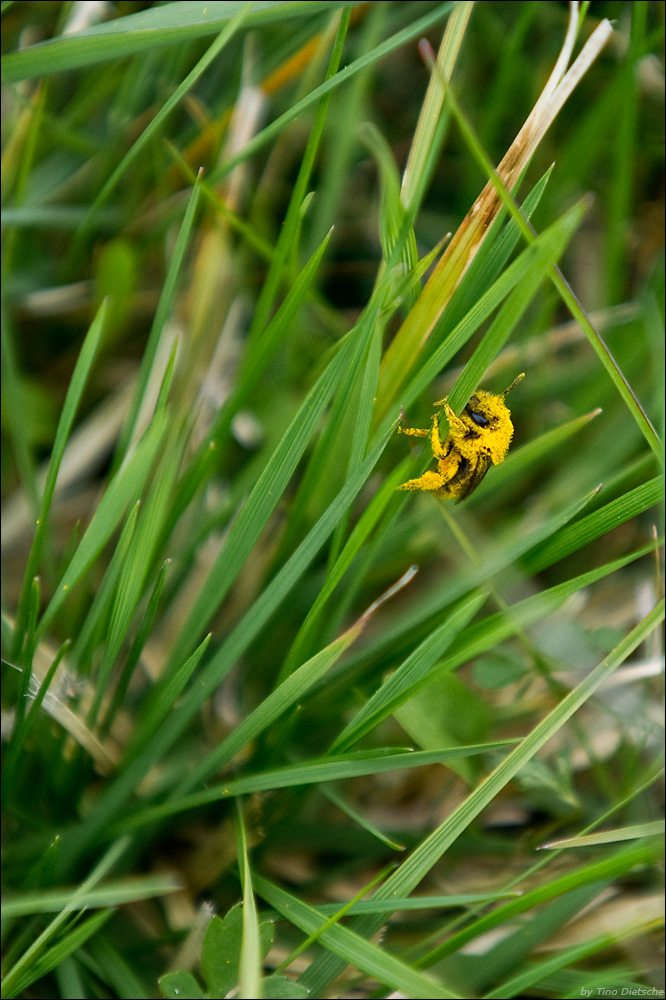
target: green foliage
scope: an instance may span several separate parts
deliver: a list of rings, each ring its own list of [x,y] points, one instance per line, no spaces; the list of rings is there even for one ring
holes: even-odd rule
[[[239,984],[239,958],[243,941],[242,910],[240,904],[230,910],[223,919],[215,916],[210,920],[203,940],[201,954],[201,972],[207,988],[205,993],[191,974],[185,971],[178,971],[167,974],[160,979],[160,988],[164,997],[183,1000],[201,998],[212,1000],[221,1000]],[[265,978],[262,983],[262,995],[269,1000],[278,1000],[282,998],[293,998],[299,1000],[308,996],[307,990],[281,976],[274,975]],[[264,921],[259,926],[261,942],[261,953],[264,958],[272,946],[274,926],[271,921]]]
[[[663,210],[663,9],[654,3],[584,5],[568,36],[589,66],[548,81],[567,30],[564,4],[256,2],[122,4],[108,21],[70,32],[74,4],[3,4],[3,269],[2,273],[3,599],[3,997],[277,997],[402,994],[411,997],[574,996],[596,988],[647,990],[659,981],[660,880],[659,627],[664,618],[655,509],[662,500],[664,241],[650,221]],[[496,393],[526,372],[509,399],[515,434],[508,456],[459,507],[396,487],[432,467],[430,442],[397,434],[398,425],[425,428],[442,396],[458,414],[479,385]]]

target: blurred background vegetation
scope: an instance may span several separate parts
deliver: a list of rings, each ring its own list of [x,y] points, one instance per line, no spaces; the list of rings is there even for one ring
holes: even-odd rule
[[[309,2],[296,3],[3,3],[3,227],[2,336],[4,956],[3,996],[136,997],[166,996],[274,996],[578,996],[581,989],[657,987],[662,976],[657,930],[663,917],[656,822],[661,814],[660,479],[664,372],[664,3],[582,3],[574,56],[604,18],[614,31],[535,149],[515,196],[540,236],[536,246],[505,209],[460,269],[434,264],[488,182],[481,155],[499,164],[535,105],[558,58],[571,16],[568,3]],[[397,420],[428,427],[435,401],[450,393],[459,410],[477,385],[500,393],[523,370],[527,375],[508,399],[516,432],[509,458],[460,506],[395,488],[432,465],[428,447],[396,433]],[[351,917],[338,912],[379,879],[374,910]],[[552,269],[557,262],[592,324],[585,330]],[[595,832],[601,840],[536,853],[544,844]],[[432,68],[423,39],[437,52],[447,30],[447,68]],[[454,98],[443,97],[449,68]]]

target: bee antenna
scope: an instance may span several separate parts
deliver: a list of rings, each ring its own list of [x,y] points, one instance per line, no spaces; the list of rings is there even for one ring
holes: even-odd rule
[[[525,371],[517,376],[511,384],[501,395],[505,396],[514,389],[514,388],[525,376]]]

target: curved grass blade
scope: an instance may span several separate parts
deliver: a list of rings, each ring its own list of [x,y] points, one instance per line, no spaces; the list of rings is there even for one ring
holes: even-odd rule
[[[89,670],[95,650],[103,640],[104,633],[108,627],[110,614],[122,568],[128,556],[133,538],[141,502],[137,501],[130,510],[121,529],[117,544],[89,610],[79,629],[69,661],[76,666],[79,673],[86,674]]]
[[[426,838],[412,854],[375,894],[378,899],[390,899],[393,894],[401,895],[410,894],[451,845],[498,793],[563,725],[567,722],[601,685],[647,637],[665,616],[663,599],[577,687],[572,690],[533,730],[474,790],[435,831]],[[328,956],[314,962],[299,981],[315,993],[322,992],[342,968],[340,960]],[[369,937],[377,931],[382,924],[382,917],[368,917],[353,922],[354,930],[363,937]]]
[[[629,826],[622,828],[569,838],[542,845],[541,850],[560,848],[567,848],[593,846],[627,840],[639,839],[644,837],[659,836],[663,838],[665,826],[663,819]]]
[[[209,0],[204,7],[188,2],[173,2],[125,16],[80,31],[73,35],[52,39],[6,55],[3,67],[3,76],[6,83],[67,71],[110,59],[124,58],[135,53],[166,45],[175,45],[222,31],[228,26],[228,21],[251,5],[235,0]],[[248,25],[256,25],[288,17],[305,17],[334,8],[353,5],[352,0],[302,0],[295,2],[280,0],[256,0],[246,16]]]
[[[550,277],[552,282],[571,314],[581,327],[646,440],[662,465],[664,461],[663,446],[655,430],[624,375],[598,331],[594,327],[584,308],[557,266],[554,262],[550,268]],[[475,157],[519,226],[528,244],[533,244],[537,236],[531,225],[524,217],[520,209],[487,155],[467,118],[453,93],[449,87],[448,96],[451,109],[466,140],[469,150]]]
[[[169,517],[167,530],[169,534],[197,492],[201,490],[218,462],[222,445],[236,412],[251,395],[260,377],[288,331],[290,326],[305,298],[319,267],[331,235],[329,232],[292,284],[287,294],[250,354],[245,354],[234,388],[217,415],[207,439],[201,444],[180,484],[177,498]]]
[[[152,566],[175,485],[185,445],[184,436],[174,427],[166,440],[163,454],[138,520],[138,525],[132,537],[132,546],[123,562],[109,620],[103,657],[96,679],[96,689],[88,720],[90,726],[95,722],[110,679],[112,669],[120,652]]]
[[[170,560],[166,559],[161,566],[151,593],[147,608],[143,616],[114,691],[106,714],[102,723],[101,730],[103,734],[107,734],[116,715],[123,703],[132,677],[152,628],[165,584],[167,571]]]
[[[115,880],[109,880],[96,887],[91,889],[78,898],[77,906],[81,909],[88,909],[120,906],[131,902],[160,896],[179,891],[183,886],[173,873],[163,873],[155,875],[135,875],[130,878]],[[29,915],[35,913],[58,912],[69,903],[72,897],[72,889],[52,888],[15,896],[9,893],[3,902],[4,915],[6,918]]]
[[[394,990],[401,991],[408,996],[428,1000],[439,998],[450,1000],[458,995],[426,976],[417,972],[405,963],[360,936],[349,928],[340,925],[326,926],[326,918],[317,910],[259,876],[255,875],[255,884],[257,892],[286,919],[293,923],[308,935],[319,932],[318,941],[332,954],[339,957],[334,961],[342,966],[349,964]],[[303,975],[299,981],[303,984]]]
[[[659,503],[663,495],[663,477],[655,477],[574,523],[563,528],[551,539],[546,540],[523,558],[522,564],[528,574],[533,575],[558,562],[619,525],[625,523]]]
[[[238,153],[228,158],[211,175],[209,182],[215,185],[238,164],[252,155],[266,144],[288,124],[297,118],[320,98],[345,82],[357,73],[378,61],[396,49],[422,34],[449,14],[454,6],[453,2],[444,2],[413,23],[402,29],[367,53],[345,66],[330,80],[324,82],[295,104],[259,133]]]
[[[239,963],[239,972],[240,978],[238,996],[243,1000],[259,1000],[263,995],[261,984],[261,956],[258,919],[252,884],[252,875],[249,862],[247,837],[241,803],[237,800],[234,821],[237,854],[243,895],[242,922],[242,938]]]
[[[493,911],[482,916],[469,926],[454,934],[444,943],[419,960],[419,965],[427,966],[459,951],[470,941],[495,928],[507,924],[521,914],[585,885],[612,881],[625,875],[633,869],[654,862],[658,856],[658,847],[654,844],[642,844],[623,849],[604,859],[583,865],[522,894],[519,898],[504,903]]]
[[[434,662],[440,659],[459,633],[484,603],[487,597],[485,593],[474,592],[447,616],[440,626],[432,632],[365,704],[337,737],[329,749],[329,753],[343,752],[377,726],[380,721],[389,715],[422,685],[422,678],[430,676]]]
[[[90,874],[71,895],[59,913],[38,936],[6,974],[2,981],[3,996],[10,996],[20,992],[36,979],[45,974],[51,967],[38,971],[40,964],[49,953],[46,949],[47,944],[56,936],[62,926],[79,907],[80,900],[99,883],[126,850],[130,842],[127,837],[114,842],[108,849]],[[96,927],[106,920],[113,911],[104,909],[98,916]]]
[[[507,298],[449,395],[449,402],[456,413],[460,413],[488,367],[517,325],[548,275],[555,262],[560,258],[583,219],[587,209],[586,201],[581,201],[576,204],[540,235],[538,245],[536,240],[527,248],[530,261],[520,283]]]
[[[161,410],[156,416],[135,451],[120,468],[108,486],[79,545],[38,625],[37,637],[42,638],[70,590],[90,567],[105,546],[128,504],[136,500],[150,471],[165,433],[167,424],[167,413]]]
[[[430,354],[417,373],[398,396],[403,408],[408,408],[500,304],[504,301],[506,310],[501,320],[497,317],[493,326],[502,333],[498,339],[501,344],[511,331],[511,321],[517,322],[529,302],[522,300],[521,291],[526,280],[533,296],[546,275],[549,264],[561,254],[579,222],[582,206],[575,207],[545,230],[537,239],[542,240],[541,250],[535,253],[528,253],[526,248],[495,280],[454,327],[440,346]],[[388,369],[384,370],[384,380],[381,399],[393,400],[411,366],[403,366],[390,384],[386,381]],[[428,303],[415,305],[413,322],[418,329],[423,329],[424,322],[419,313]],[[386,417],[380,426],[384,426]],[[512,302],[511,308],[506,304]]]
[[[326,757],[235,779],[211,786],[202,791],[173,798],[164,803],[141,810],[113,825],[109,835],[117,836],[159,821],[176,814],[226,799],[253,793],[348,779],[357,777],[449,762],[514,745],[515,739],[432,751],[411,751],[404,753],[395,748],[379,751],[355,752]]]
[[[58,424],[41,501],[35,534],[28,558],[17,609],[16,625],[12,655],[17,657],[23,640],[26,615],[26,602],[33,577],[37,574],[48,525],[48,520],[61,462],[78,407],[101,341],[108,309],[106,299],[101,305],[90,327],[82,346],[69,386]]]
[[[302,158],[286,214],[255,309],[248,336],[246,356],[250,355],[258,337],[266,338],[263,332],[269,321],[279,287],[283,280],[288,259],[292,255],[296,259],[304,203],[322,136],[331,99],[330,92],[325,92],[320,97],[312,126]],[[342,57],[344,44],[350,22],[351,10],[341,10],[326,73],[326,82],[335,79]]]
[[[97,933],[115,912],[113,908],[107,908],[93,915],[82,923],[77,924],[63,935],[62,939],[50,948],[45,950],[26,968],[12,980],[12,993],[8,992],[3,979],[4,990],[2,996],[19,996],[32,984],[63,964],[70,955],[82,948],[85,943]]]
[[[205,666],[135,761],[101,795],[94,814],[90,815],[75,832],[63,851],[67,861],[104,828],[155,763],[162,758],[220,683],[292,589],[347,509],[373,469],[388,440],[388,435],[367,458],[354,477],[348,482],[287,563],[271,582],[215,655]],[[179,787],[179,794],[188,791],[193,785],[193,778],[202,779],[206,776],[197,771],[186,778]],[[172,669],[160,682],[159,693],[172,682]]]
[[[558,970],[571,965],[607,949],[614,949],[635,937],[649,931],[653,931],[663,926],[663,916],[657,918],[628,922],[623,924],[609,932],[602,933],[582,943],[563,949],[549,959],[530,963],[528,968],[511,977],[500,986],[485,995],[486,1000],[505,998],[509,1000],[522,994]],[[635,990],[628,988],[626,995],[640,995],[647,987],[639,987]]]
[[[421,627],[432,617],[472,587],[481,585],[520,559],[526,573],[540,572],[620,524],[658,503],[661,492],[661,479],[657,478],[569,526],[567,523],[597,494],[596,489],[563,514],[551,519],[542,527],[529,534],[519,533],[517,542],[486,558],[482,566],[448,586],[441,586],[431,597],[426,597],[416,610],[405,616],[368,646],[359,658],[372,660],[383,650],[399,648],[406,634]],[[353,654],[348,665],[350,669],[354,667]]]
[[[324,584],[309,610],[307,615],[292,644],[287,658],[280,671],[280,681],[290,674],[304,658],[304,650],[308,649],[311,636],[319,621],[326,603],[349,568],[360,549],[380,520],[389,502],[395,495],[395,489],[405,476],[405,463],[401,463],[385,480],[362,514],[351,533],[347,542],[328,575]]]
[[[17,761],[26,739],[40,715],[41,706],[64,655],[72,643],[68,638],[60,647],[36,693],[31,708],[20,724],[18,718],[2,765],[2,779],[0,790],[3,807],[11,800],[12,792],[17,776]]]
[[[101,188],[92,203],[79,235],[87,230],[90,221],[94,219],[98,209],[108,197],[131,164],[135,161],[144,148],[159,131],[166,119],[238,31],[245,20],[251,4],[246,2],[225,26],[218,37],[210,46],[191,71],[164,103],[123,157],[121,161]]]
[[[202,174],[200,172],[195,181],[178,234],[145,349],[142,358],[136,385],[131,403],[116,448],[114,463],[118,464],[125,456],[134,434],[138,416],[155,361],[161,338],[172,304],[178,278],[189,241],[200,195]]]

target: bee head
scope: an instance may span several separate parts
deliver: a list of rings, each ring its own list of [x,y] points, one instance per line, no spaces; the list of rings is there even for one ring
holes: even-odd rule
[[[470,435],[478,444],[477,446],[489,455],[493,464],[499,464],[506,456],[513,434],[513,426],[511,421],[510,412],[505,403],[505,397],[524,376],[524,373],[517,377],[507,390],[500,394],[495,394],[479,389],[472,395],[460,416],[461,421],[467,425]]]

